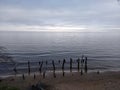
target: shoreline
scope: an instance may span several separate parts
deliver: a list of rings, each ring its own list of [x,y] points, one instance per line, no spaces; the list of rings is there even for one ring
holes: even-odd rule
[[[109,70],[88,70],[87,74],[88,72],[88,74],[91,73],[95,73],[100,72],[100,73],[113,72],[119,72],[120,70],[120,69],[111,69]],[[28,75],[30,74],[26,73],[21,74],[23,73],[19,74],[21,73],[17,74],[13,74],[7,75],[0,75],[0,79],[3,79],[11,77],[20,77],[24,74],[26,76],[30,76]],[[38,75],[43,74],[43,72],[39,73],[41,72],[31,72],[30,75],[35,75],[33,74]],[[46,72],[46,74],[54,73],[53,72],[53,70],[44,71]],[[54,72],[59,73],[63,73],[62,70],[57,70]],[[70,70],[64,70],[66,74],[67,73],[71,73]],[[78,72],[78,70],[72,70],[72,74],[73,73],[79,72],[78,73],[81,71]],[[84,72],[84,71],[83,70],[83,72]]]
[[[109,71],[105,72],[99,72],[101,73],[92,72],[85,74],[82,75],[78,72],[66,73],[64,77],[63,78],[62,73],[56,73],[56,78],[53,77],[53,73],[48,73],[46,77],[44,79],[42,75],[36,75],[35,79],[34,80],[34,75],[30,75],[29,77],[29,75],[25,76],[25,80],[22,79],[22,77],[19,77],[17,76],[5,78],[1,80],[0,85],[5,85],[14,86],[20,88],[20,90],[28,90],[32,85],[36,85],[38,83],[43,83],[49,86],[50,86],[48,90],[67,90],[65,89],[72,90],[120,90],[120,71]],[[115,87],[116,89],[112,88]],[[109,89],[106,89],[107,88]]]

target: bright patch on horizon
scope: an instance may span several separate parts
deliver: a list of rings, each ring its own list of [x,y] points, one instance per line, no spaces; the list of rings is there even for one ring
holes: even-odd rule
[[[7,27],[4,26],[6,25],[2,25],[1,27],[2,31],[43,31],[47,32],[45,31],[54,32],[74,32],[75,31],[80,32],[85,30],[86,29],[88,28],[82,26],[81,27],[79,26],[80,27],[76,26],[44,26],[30,25],[7,25]]]

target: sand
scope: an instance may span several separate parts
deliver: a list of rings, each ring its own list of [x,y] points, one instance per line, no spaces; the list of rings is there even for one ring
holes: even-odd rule
[[[27,76],[29,75],[25,76],[25,80],[21,79],[23,78],[21,77],[16,76],[18,77],[13,76],[15,77],[11,77],[7,78],[1,80],[3,81],[0,81],[0,85],[4,85],[13,86],[20,88],[20,90],[29,90],[29,88],[33,85],[35,85],[40,82],[46,84],[48,86],[47,90],[120,90],[120,72],[116,71],[118,72],[113,71],[115,72],[103,72],[99,74],[98,74],[94,72],[95,73],[90,73],[82,75],[79,75],[81,74],[77,72],[71,73],[65,73],[65,75],[63,78],[62,73],[58,73],[56,74],[56,78],[54,78],[52,73],[47,74],[47,75],[44,80],[42,76],[43,75],[37,75],[35,79],[34,80],[33,75]]]

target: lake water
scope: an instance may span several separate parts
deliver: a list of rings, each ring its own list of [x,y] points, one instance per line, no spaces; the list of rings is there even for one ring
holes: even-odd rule
[[[28,67],[24,65],[28,60],[32,62],[33,62],[33,66],[34,68],[37,64],[39,68],[38,62],[39,61],[45,61],[47,60],[49,64],[52,61],[50,60],[54,60],[57,62],[58,60],[62,60],[65,58],[68,62],[70,58],[73,58],[74,60],[81,57],[83,54],[88,57],[88,65],[89,69],[94,70],[120,70],[120,35],[119,33],[115,33],[109,32],[111,33],[104,32],[86,33],[88,32],[83,33],[71,32],[72,33],[63,32],[57,33],[59,32],[0,32],[0,46],[3,46],[8,49],[7,50],[7,51],[11,57],[12,56],[14,61],[18,63],[17,66],[18,69],[22,71],[23,70]],[[10,71],[14,68],[13,67],[15,66],[9,63],[0,63],[0,74],[2,75],[12,74],[14,73]]]

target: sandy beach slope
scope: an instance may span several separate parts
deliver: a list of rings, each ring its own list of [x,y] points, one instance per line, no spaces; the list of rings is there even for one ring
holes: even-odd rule
[[[47,89],[48,90],[120,90],[120,72],[106,72],[98,74],[97,73],[93,73],[85,74],[81,76],[79,72],[78,74],[77,72],[75,73],[66,73],[64,77],[63,77],[61,73],[55,75],[58,77],[54,78],[52,74],[52,73],[47,74],[45,79],[43,79],[42,75],[37,75],[35,79],[34,80],[33,75],[27,76],[25,76],[25,80],[22,79],[22,77],[11,77],[3,79],[0,81],[0,85],[4,85],[13,86],[20,88],[20,90],[29,90],[32,85],[35,85],[40,82],[43,83],[48,86]]]

